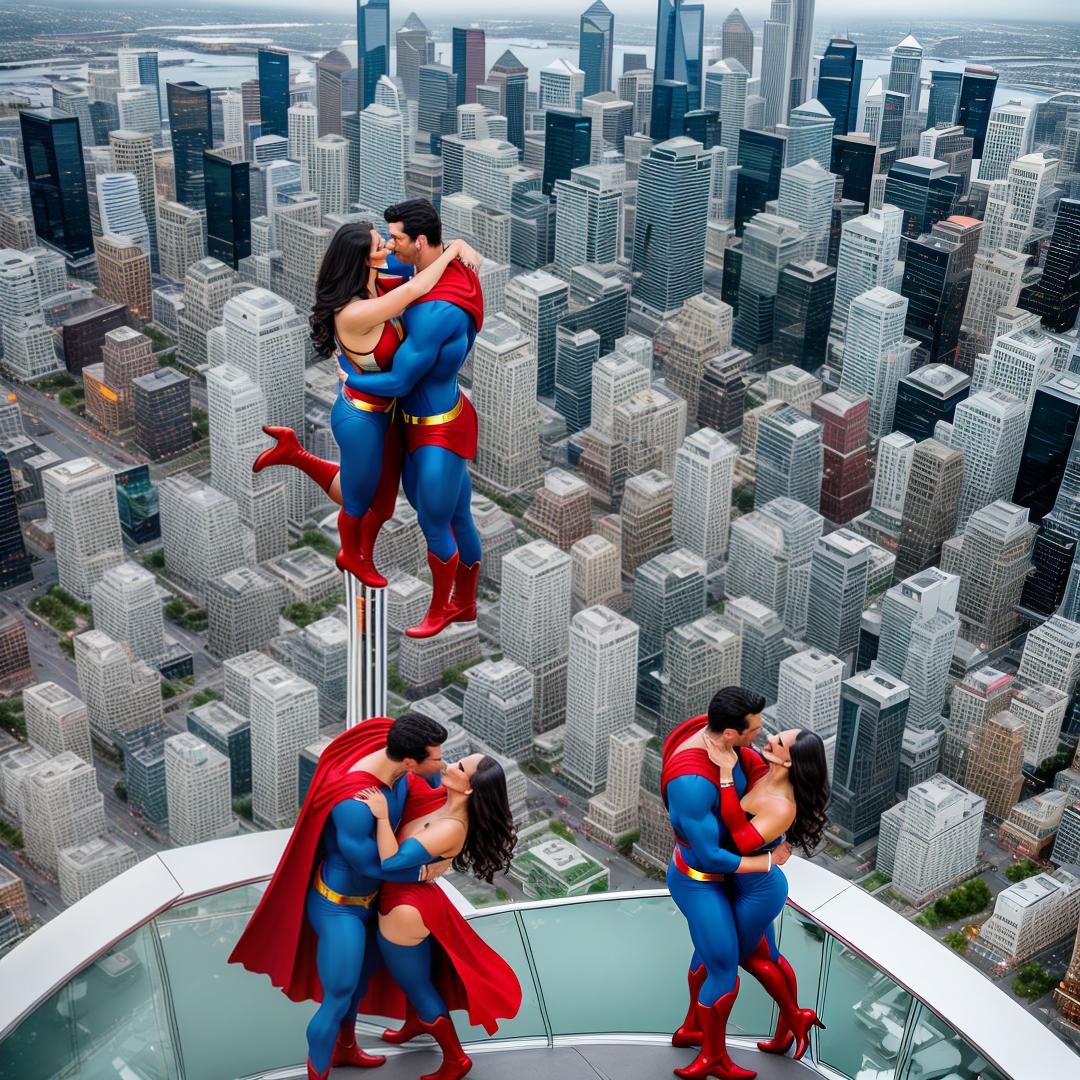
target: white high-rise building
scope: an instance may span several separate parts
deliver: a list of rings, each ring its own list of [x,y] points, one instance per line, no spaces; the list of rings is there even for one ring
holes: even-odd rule
[[[764,100],[764,127],[770,127],[787,121],[792,103],[791,98],[795,36],[795,0],[772,0],[769,18],[765,20],[761,63],[760,92]]]
[[[951,883],[968,875],[977,864],[986,801],[939,773],[908,790],[906,800],[889,809],[882,816],[882,840],[892,833],[887,824],[895,824],[895,844],[879,844],[877,870],[891,875],[894,887],[912,903],[918,904]]]
[[[226,660],[223,665],[224,704],[242,716],[249,719],[251,715],[251,688],[255,679],[268,672],[287,672],[285,668],[278,664],[263,652],[253,650]]]
[[[589,534],[576,542],[571,546],[573,603],[576,610],[601,604],[615,608],[621,607],[622,586],[619,548],[609,540],[597,534]]]
[[[618,352],[601,357],[592,370],[592,406],[591,427],[602,434],[610,436],[613,432],[613,415],[615,407],[631,398],[640,391],[648,388],[650,383],[649,369],[636,361]]]
[[[1066,694],[1052,686],[1024,683],[1015,690],[1008,709],[1024,722],[1024,764],[1037,768],[1048,758],[1053,757],[1057,750],[1069,700]]]
[[[990,114],[978,176],[981,181],[992,181],[1006,178],[1012,162],[1028,153],[1032,134],[1032,109],[1022,105],[1017,99],[994,107]]]
[[[207,581],[237,567],[254,561],[254,543],[249,531],[242,526],[236,501],[184,472],[162,482],[159,491],[162,538],[167,568],[200,592]]]
[[[285,605],[288,595],[283,585],[261,570],[250,566],[241,566],[207,582],[205,590],[208,621],[208,650],[214,655],[223,659],[267,644],[278,630],[280,612]]]
[[[737,684],[740,680],[742,667],[742,642],[740,634],[729,628],[718,613],[709,612],[702,617],[673,629],[666,635],[662,673],[660,680],[661,699],[659,735],[663,738],[688,717],[704,713],[718,687]]]
[[[348,186],[348,142],[342,135],[330,134],[320,137],[315,141],[310,162],[311,189],[319,196],[323,214],[345,214],[349,209]]]
[[[1041,873],[1012,885],[997,895],[993,915],[981,925],[978,942],[980,953],[988,954],[991,960],[1015,965],[1039,953],[1068,934],[1080,916],[1080,880],[1075,867],[1063,867],[1053,872]]]
[[[480,421],[475,467],[476,473],[500,490],[510,491],[528,490],[539,481],[541,473],[539,419],[536,401],[537,362],[535,349],[517,322],[502,314],[487,320],[476,338],[473,360],[472,400]]]
[[[23,811],[21,824],[27,856],[31,864],[55,876],[58,872],[58,857],[61,850],[81,844],[105,832],[104,797],[98,789],[95,768],[71,751],[65,751],[42,765],[27,777],[22,789]]]
[[[1030,412],[1036,392],[1041,384],[1054,374],[1057,367],[1056,358],[1057,341],[1036,328],[1025,328],[998,335],[994,338],[989,357],[980,356],[976,362],[973,390],[993,390],[1004,391],[1019,401],[1026,419]]]
[[[318,135],[318,112],[316,106],[309,102],[300,102],[289,107],[287,115],[288,135],[288,158],[301,164],[306,190],[313,190],[312,181],[313,158]]]
[[[97,176],[97,194],[102,232],[125,236],[149,250],[149,229],[142,210],[137,179],[133,173],[123,172],[109,172]]]
[[[152,266],[156,271],[159,267],[158,214],[154,162],[154,145],[152,135],[123,127],[108,134],[112,158],[112,168],[117,172],[126,172],[135,176],[140,206],[148,231]]]
[[[839,529],[816,540],[812,557],[805,639],[809,644],[838,656],[848,664],[857,647],[869,573],[871,542],[846,529]]]
[[[676,545],[688,549],[706,560],[717,559],[727,554],[733,472],[738,453],[737,447],[711,428],[705,427],[687,437],[676,455],[673,498],[673,538]]]
[[[133,561],[126,561],[110,569],[92,589],[94,625],[117,641],[126,641],[136,656],[152,665],[165,655],[163,609],[156,579],[152,573]]]
[[[873,437],[879,438],[892,432],[898,383],[909,373],[912,355],[919,343],[905,335],[908,299],[884,287],[874,287],[852,299],[846,326],[846,340],[840,388],[848,393],[867,397],[869,404],[868,430]]]
[[[789,726],[807,728],[817,733],[825,743],[828,757],[831,765],[838,722],[842,684],[844,676],[844,664],[837,656],[812,648],[793,653],[780,662],[776,711],[778,730]]]
[[[1026,684],[1045,684],[1070,695],[1074,692],[1080,672],[1080,624],[1056,615],[1029,633],[1026,640],[1018,673],[1019,678]]]
[[[685,439],[687,415],[686,401],[668,389],[649,387],[616,406],[612,415],[612,429],[615,440],[630,448],[628,467],[629,473],[636,474],[647,469],[657,448],[660,452],[659,469],[669,477],[673,477],[676,453]]]
[[[584,90],[585,75],[583,71],[560,57],[540,72],[540,89],[538,102],[539,108],[573,112],[580,111]]]
[[[221,95],[220,100],[222,110],[223,128],[223,144],[227,146],[244,145],[243,95],[236,91],[230,90]]]
[[[886,204],[879,208],[873,208],[865,215],[851,219],[843,224],[838,254],[836,289],[832,324],[835,333],[846,325],[850,306],[855,297],[869,290],[879,287],[898,290],[901,276],[897,271],[903,216],[903,210],[890,204]]]
[[[127,644],[115,641],[102,631],[95,628],[74,637],[75,664],[81,698],[86,704],[91,731],[94,737],[108,744],[117,745],[126,733],[160,720],[162,716],[161,678],[158,672],[136,657]]]
[[[89,764],[94,765],[87,709],[83,701],[50,680],[28,687],[22,693],[28,741],[54,756],[70,750]]]
[[[877,524],[877,519],[899,535],[899,531],[916,442],[913,438],[901,432],[893,432],[878,441],[874,488],[872,496],[870,515]]]
[[[763,508],[740,516],[731,523],[729,552],[725,578],[725,592],[731,597],[748,596],[783,615],[787,592],[788,562],[783,528]]]
[[[55,370],[59,365],[50,329],[44,321],[42,303],[49,287],[43,281],[41,269],[36,259],[26,253],[9,249],[0,249],[0,322],[3,328],[3,366],[21,379],[31,379]]]
[[[170,838],[175,846],[187,846],[215,839],[230,831],[233,825],[231,798],[229,758],[209,746],[195,735],[185,731],[164,739],[164,762]]]
[[[957,511],[957,530],[962,531],[972,513],[999,499],[1011,499],[1023,451],[1028,417],[1024,404],[1006,390],[996,389],[975,392],[957,405],[947,440],[940,440],[963,453],[963,475]]]
[[[380,208],[399,202],[405,197],[405,168],[407,159],[403,134],[405,127],[404,114],[383,104],[373,103],[360,112],[359,200],[363,205]]]
[[[160,136],[161,128],[161,118],[159,112],[157,92],[155,88],[139,86],[119,91],[116,96],[116,103],[120,129],[140,132],[152,136]]]
[[[463,701],[463,726],[498,753],[517,760],[529,757],[533,734],[533,678],[528,670],[506,658],[499,660],[486,660],[468,669],[465,674],[467,685]]]
[[[1053,199],[1058,180],[1059,160],[1035,152],[1018,158],[1009,164],[1007,180],[999,179],[991,181],[984,217],[984,226],[980,238],[979,252],[989,255],[999,249],[1014,253],[1021,252],[1031,237],[1040,214],[1048,212],[1051,208],[1047,201]]]
[[[414,148],[413,133],[417,127],[413,111],[415,107],[410,104],[399,80],[383,74],[376,83],[374,103],[384,106],[399,113],[401,117],[401,136],[404,162],[408,164],[414,156]]]
[[[255,474],[250,465],[269,443],[261,428],[266,421],[267,409],[264,394],[243,371],[229,363],[208,370],[206,377],[210,438],[211,481],[216,489],[235,500],[242,520],[253,532],[257,560],[261,562],[283,554],[288,548],[286,481],[271,469]]]
[[[139,860],[135,851],[126,843],[108,836],[98,836],[79,845],[61,849],[58,854],[58,875],[61,897],[64,903],[70,907],[110,880],[136,865]]]
[[[623,192],[626,180],[623,170],[603,165],[591,165],[572,169],[570,178],[556,180],[554,193],[557,205],[555,245],[555,266],[558,273],[566,278],[575,267],[588,263],[606,264],[616,262],[621,255],[623,247]]]
[[[721,144],[727,153],[728,164],[737,161],[739,132],[746,122],[746,107],[748,76],[746,68],[736,58],[728,57],[712,64],[706,69],[703,96],[703,108],[718,111],[721,125]],[[634,131],[642,130],[638,124]]]
[[[500,638],[505,656],[529,670],[534,676],[534,725],[537,731],[545,731],[561,722],[565,701],[566,671],[572,588],[572,563],[568,555],[547,541],[535,541],[516,549],[503,557],[502,586],[500,610]]]
[[[971,280],[963,318],[963,328],[974,340],[978,349],[987,349],[993,343],[996,314],[1002,308],[1014,306],[1019,297],[1030,256],[1010,251],[991,249],[989,253],[981,251],[974,258]]]
[[[870,670],[882,670],[908,684],[910,691],[907,726],[914,729],[944,731],[944,724],[941,718],[959,626],[956,610],[960,584],[959,577],[932,567],[906,579],[888,590],[880,605],[881,624],[878,655]]]
[[[300,752],[317,739],[319,732],[319,704],[316,687],[283,669],[276,668],[255,677],[251,682],[250,699],[253,817],[255,822],[265,828],[288,828],[294,823],[298,812],[298,762]]]
[[[805,236],[805,257],[824,263],[828,258],[833,206],[836,193],[836,177],[814,159],[809,159],[782,170],[777,203],[777,215],[798,222]]]
[[[642,766],[650,737],[650,733],[635,724],[625,729],[611,733],[608,742],[608,770],[607,781],[603,792],[590,798],[585,821],[590,835],[607,845],[615,846],[622,837],[637,830]]]
[[[566,726],[562,774],[573,785],[590,794],[599,792],[607,783],[609,738],[634,722],[639,628],[632,621],[601,605],[577,613],[570,624],[570,643],[567,685]]]
[[[53,528],[60,587],[85,602],[90,600],[92,589],[108,570],[124,561],[123,546],[119,520],[113,470],[91,457],[82,457],[56,465],[42,474],[47,514]]]
[[[283,136],[273,135],[262,135],[252,141],[252,158],[257,165],[266,165],[274,161],[291,160],[289,140]],[[297,163],[301,165],[302,174],[306,176],[306,164]]]
[[[206,220],[204,211],[194,210],[176,202],[161,200],[157,207],[158,239],[161,273],[175,282],[183,282],[189,269],[206,256]]]
[[[511,208],[514,180],[518,178],[518,152],[515,145],[503,139],[488,138],[468,140],[464,143],[462,165],[463,192],[486,206],[509,212]]]

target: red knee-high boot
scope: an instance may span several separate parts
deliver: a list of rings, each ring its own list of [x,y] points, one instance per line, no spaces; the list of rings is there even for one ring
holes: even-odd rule
[[[373,560],[373,553],[375,540],[382,523],[374,518],[369,510],[363,517],[357,517],[342,509],[338,516],[338,526],[341,548],[336,558],[336,564],[340,570],[351,573],[367,586],[374,588],[381,588],[387,586],[387,580],[376,570]]]
[[[778,1005],[780,1010],[776,1031],[772,1040],[758,1043],[759,1049],[765,1052],[785,1053],[794,1041],[795,1045],[794,1059],[798,1060],[805,1054],[809,1044],[809,1030],[814,1026],[825,1028],[814,1010],[799,1008],[796,995],[797,985],[794,972],[783,956],[773,962],[767,942],[763,938],[752,955],[743,963],[743,967],[758,980]]]
[[[433,593],[429,609],[423,621],[418,625],[405,630],[406,635],[415,638],[425,638],[434,636],[443,630],[450,623],[453,612],[450,603],[450,598],[459,561],[459,557],[456,550],[445,563],[429,550],[428,557],[428,564],[431,570],[433,582]]]
[[[407,1000],[406,1005],[404,1023],[400,1029],[386,1029],[382,1034],[383,1041],[394,1045],[402,1044],[410,1040],[425,1030],[415,1009],[411,1002]]]
[[[259,472],[272,465],[289,465],[299,469],[312,479],[324,492],[328,492],[340,470],[336,463],[319,458],[309,452],[302,447],[295,432],[289,427],[262,426],[264,433],[276,440],[275,445],[262,452],[257,458],[252,467],[254,472]]]
[[[456,573],[451,605],[453,612],[450,621],[457,622],[475,621],[477,617],[476,603],[479,577],[481,564],[479,560],[472,564],[459,563]]]
[[[440,1016],[432,1023],[420,1020],[421,1030],[432,1035],[435,1039],[443,1053],[443,1062],[435,1072],[423,1075],[419,1080],[460,1080],[470,1071],[472,1062],[462,1048],[452,1021],[446,1014]]]
[[[379,1055],[372,1055],[367,1053],[356,1044],[355,1016],[353,1020],[344,1022],[341,1026],[332,1057],[332,1066],[345,1066],[357,1068],[375,1068],[385,1063],[386,1057]]]
[[[674,1074],[684,1080],[705,1080],[710,1077],[719,1080],[752,1080],[757,1074],[741,1067],[732,1061],[726,1048],[726,1029],[729,1017],[738,994],[739,982],[737,977],[734,989],[717,1000],[712,1006],[698,1004],[698,1016],[702,1025],[703,1043],[697,1058],[688,1066],[674,1069]]]
[[[704,963],[695,968],[689,968],[687,976],[689,996],[689,1004],[686,1016],[681,1026],[673,1033],[671,1041],[673,1047],[684,1048],[700,1046],[702,1041],[701,1023],[698,1014],[699,1005],[698,1000],[700,991],[707,974]]]

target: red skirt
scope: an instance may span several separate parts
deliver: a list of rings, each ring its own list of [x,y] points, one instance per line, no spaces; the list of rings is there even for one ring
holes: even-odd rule
[[[429,445],[440,446],[467,460],[472,460],[476,454],[478,437],[477,413],[468,398],[463,393],[460,397],[462,408],[457,417],[447,423],[427,425],[404,423],[408,451],[413,454],[420,446]]]
[[[386,914],[397,906],[408,905],[418,909],[433,941],[433,980],[450,1010],[466,1010],[472,1025],[484,1027],[490,1037],[498,1030],[498,1020],[515,1017],[522,1003],[522,991],[515,973],[505,960],[485,943],[455,907],[444,890],[434,883],[403,883],[383,882],[380,893],[380,914]],[[372,978],[359,1010],[360,1014],[404,1019],[406,997],[383,963]]]

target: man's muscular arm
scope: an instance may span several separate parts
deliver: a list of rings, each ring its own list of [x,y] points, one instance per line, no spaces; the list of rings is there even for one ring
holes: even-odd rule
[[[331,813],[337,832],[337,840],[340,851],[355,872],[369,878],[379,880],[414,883],[420,880],[419,864],[393,870],[384,869],[379,854],[376,833],[376,822],[367,806],[353,798],[336,804]]]
[[[342,366],[346,384],[353,390],[388,398],[406,396],[435,364],[444,345],[457,336],[467,334],[468,318],[464,312],[449,303],[435,300],[421,305],[411,314],[408,334],[394,354],[391,371],[361,374]]]
[[[692,849],[698,864],[695,869],[711,873],[739,873],[762,872],[768,869],[768,856],[743,857],[720,846],[720,828],[716,813],[716,790],[714,785],[704,777],[688,775],[678,777],[667,785],[668,807],[675,830]]]

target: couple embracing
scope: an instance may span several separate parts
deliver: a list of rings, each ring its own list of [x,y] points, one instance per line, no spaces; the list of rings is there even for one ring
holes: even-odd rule
[[[383,1040],[397,1045],[426,1032],[444,1052],[441,1066],[422,1080],[459,1080],[471,1069],[449,1014],[452,1009],[467,1009],[470,1021],[493,1034],[500,1020],[514,1017],[521,1005],[521,989],[513,970],[472,929],[434,879],[450,865],[488,881],[508,868],[516,839],[503,770],[496,759],[476,753],[448,765],[441,758],[447,730],[430,718],[408,713],[397,720],[372,719],[337,736],[323,752],[292,835],[267,890],[229,958],[252,971],[265,974],[292,1000],[320,1002],[307,1028],[309,1080],[327,1080],[333,1066],[376,1067],[386,1058],[364,1052],[356,1043],[357,1013],[401,1019],[402,1027],[384,1032]]]

